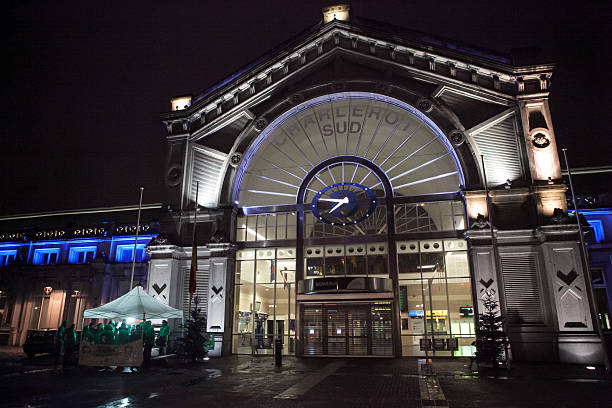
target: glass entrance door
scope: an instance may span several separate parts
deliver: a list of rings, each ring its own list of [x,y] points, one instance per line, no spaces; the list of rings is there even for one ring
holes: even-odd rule
[[[392,356],[392,310],[390,302],[376,302],[374,303],[351,303],[302,305],[302,329],[304,341],[303,355],[349,355],[353,356],[368,355]]]

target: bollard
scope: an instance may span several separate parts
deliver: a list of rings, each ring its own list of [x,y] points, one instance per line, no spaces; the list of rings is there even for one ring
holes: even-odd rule
[[[282,340],[280,339],[276,339],[275,342],[275,364],[278,368],[282,366],[282,347],[283,349]]]

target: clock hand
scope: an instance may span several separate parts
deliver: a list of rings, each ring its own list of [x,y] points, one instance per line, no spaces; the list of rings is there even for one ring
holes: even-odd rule
[[[324,201],[340,203],[344,203],[344,198],[342,199],[335,199],[331,198],[329,199],[323,198],[319,198],[319,201]]]
[[[332,213],[333,212],[344,204],[348,204],[349,200],[348,197],[344,197],[341,201],[336,204],[329,212],[330,213]]]

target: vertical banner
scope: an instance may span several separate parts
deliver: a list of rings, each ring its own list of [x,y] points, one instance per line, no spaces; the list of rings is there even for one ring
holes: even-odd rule
[[[226,260],[220,261],[211,261],[209,272],[209,291],[208,302],[207,325],[207,332],[213,332],[222,333],[224,329],[225,305],[225,296],[226,290],[225,286],[226,276]]]
[[[152,296],[162,304],[169,305],[170,301],[169,296],[170,298],[171,272],[170,266],[167,262],[161,263],[153,261],[150,264],[148,283],[148,294]]]

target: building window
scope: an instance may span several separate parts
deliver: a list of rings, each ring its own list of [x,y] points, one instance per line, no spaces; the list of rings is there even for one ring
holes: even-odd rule
[[[115,262],[132,262],[133,260],[134,244],[124,244],[122,245],[117,245],[116,249],[115,258]],[[136,262],[142,262],[145,257],[145,244],[138,244],[137,247],[136,258]]]
[[[245,216],[238,216],[237,221],[236,240],[239,242],[245,242],[275,240],[296,239],[296,217],[295,213],[278,213],[276,214],[265,214]]]
[[[32,263],[36,265],[43,265],[56,264],[58,261],[60,248],[51,248],[49,249],[35,249],[33,254]]]
[[[295,352],[295,269],[296,263],[294,246],[287,248],[265,248],[238,251],[236,257],[233,335],[233,352],[240,354],[273,354],[274,339],[281,339],[283,344],[283,354],[291,354]]]
[[[5,266],[15,260],[17,252],[17,250],[2,250],[4,251],[0,251],[0,266]]]
[[[97,246],[87,246],[85,247],[71,247],[69,251],[69,257],[68,262],[72,264],[84,264],[92,262],[96,255],[97,250]]]
[[[587,221],[590,226],[593,230],[595,241],[598,243],[604,240],[605,240],[605,236],[604,231],[602,220],[591,219],[587,219]]]
[[[464,230],[466,227],[464,206],[462,202],[456,201],[452,202],[436,202],[420,203],[398,204],[394,205],[396,217],[395,221],[396,229],[396,233],[405,233]]]

